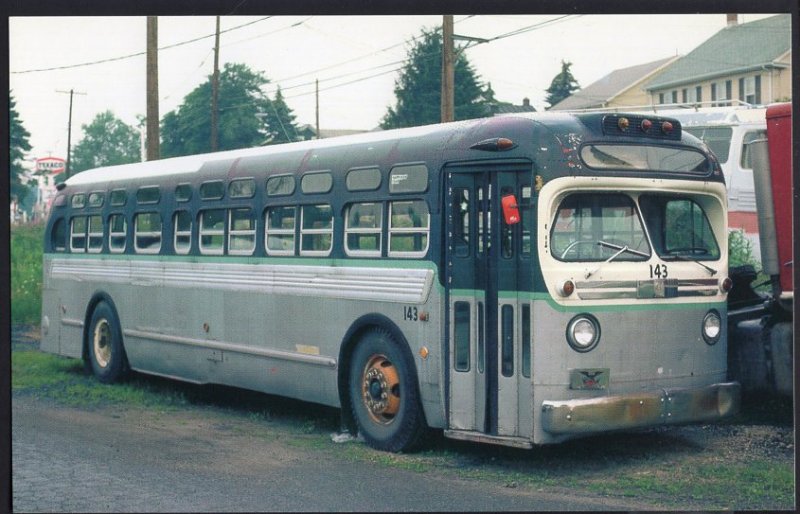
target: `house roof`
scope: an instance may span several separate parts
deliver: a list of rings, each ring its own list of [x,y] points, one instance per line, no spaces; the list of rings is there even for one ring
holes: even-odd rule
[[[597,107],[602,107],[609,101],[623,92],[629,89],[666,65],[677,58],[675,56],[655,61],[615,70],[593,83],[579,90],[553,106],[550,110],[559,110],[582,109]]]
[[[787,13],[747,23],[729,26],[721,30],[661,73],[645,86],[648,90],[664,88],[730,74],[740,73],[770,65],[774,65],[774,61],[790,50],[790,31],[791,16]]]

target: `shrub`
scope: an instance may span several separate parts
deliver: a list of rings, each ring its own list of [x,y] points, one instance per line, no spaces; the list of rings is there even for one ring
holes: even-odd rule
[[[44,225],[40,224],[12,226],[11,231],[11,323],[38,324],[41,316],[42,270]]]

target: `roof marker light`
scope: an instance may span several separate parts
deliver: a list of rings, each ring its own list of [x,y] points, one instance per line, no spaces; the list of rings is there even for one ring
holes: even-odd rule
[[[663,133],[668,134],[672,132],[674,128],[673,124],[672,123],[668,121],[664,121],[661,126]]]
[[[618,128],[622,131],[627,131],[629,127],[630,123],[629,119],[624,117],[620,117],[618,120]]]
[[[494,138],[483,140],[471,146],[470,149],[490,151],[506,151],[514,148],[518,145],[513,140],[502,137]]]
[[[653,124],[651,120],[647,119],[643,119],[641,123],[641,129],[643,132],[647,132],[651,129]]]

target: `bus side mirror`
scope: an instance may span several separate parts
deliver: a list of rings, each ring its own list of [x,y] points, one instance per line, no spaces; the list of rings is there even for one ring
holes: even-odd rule
[[[512,225],[519,223],[521,220],[517,200],[513,194],[509,194],[502,197],[501,201],[505,224]]]

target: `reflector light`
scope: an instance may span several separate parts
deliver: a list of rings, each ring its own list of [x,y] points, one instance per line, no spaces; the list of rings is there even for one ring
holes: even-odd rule
[[[515,145],[513,141],[507,138],[500,138],[497,140],[497,144],[498,150],[507,150],[513,148]]]
[[[630,123],[628,118],[622,117],[618,119],[618,126],[621,131],[627,131],[629,127]]]
[[[727,277],[722,280],[721,281],[720,286],[720,290],[725,293],[729,292],[732,288],[733,283],[731,278]]]
[[[574,292],[575,288],[575,284],[570,280],[566,280],[561,282],[558,286],[558,293],[563,297],[568,297]]]
[[[475,144],[470,147],[472,149],[490,151],[504,151],[512,149],[518,146],[511,139],[499,137],[499,138],[486,139]]]
[[[648,119],[644,119],[641,123],[641,128],[643,132],[648,132],[652,127],[652,123],[653,122]]]
[[[662,124],[662,131],[666,134],[672,132],[673,128],[674,128],[672,123],[668,121],[664,121]]]

